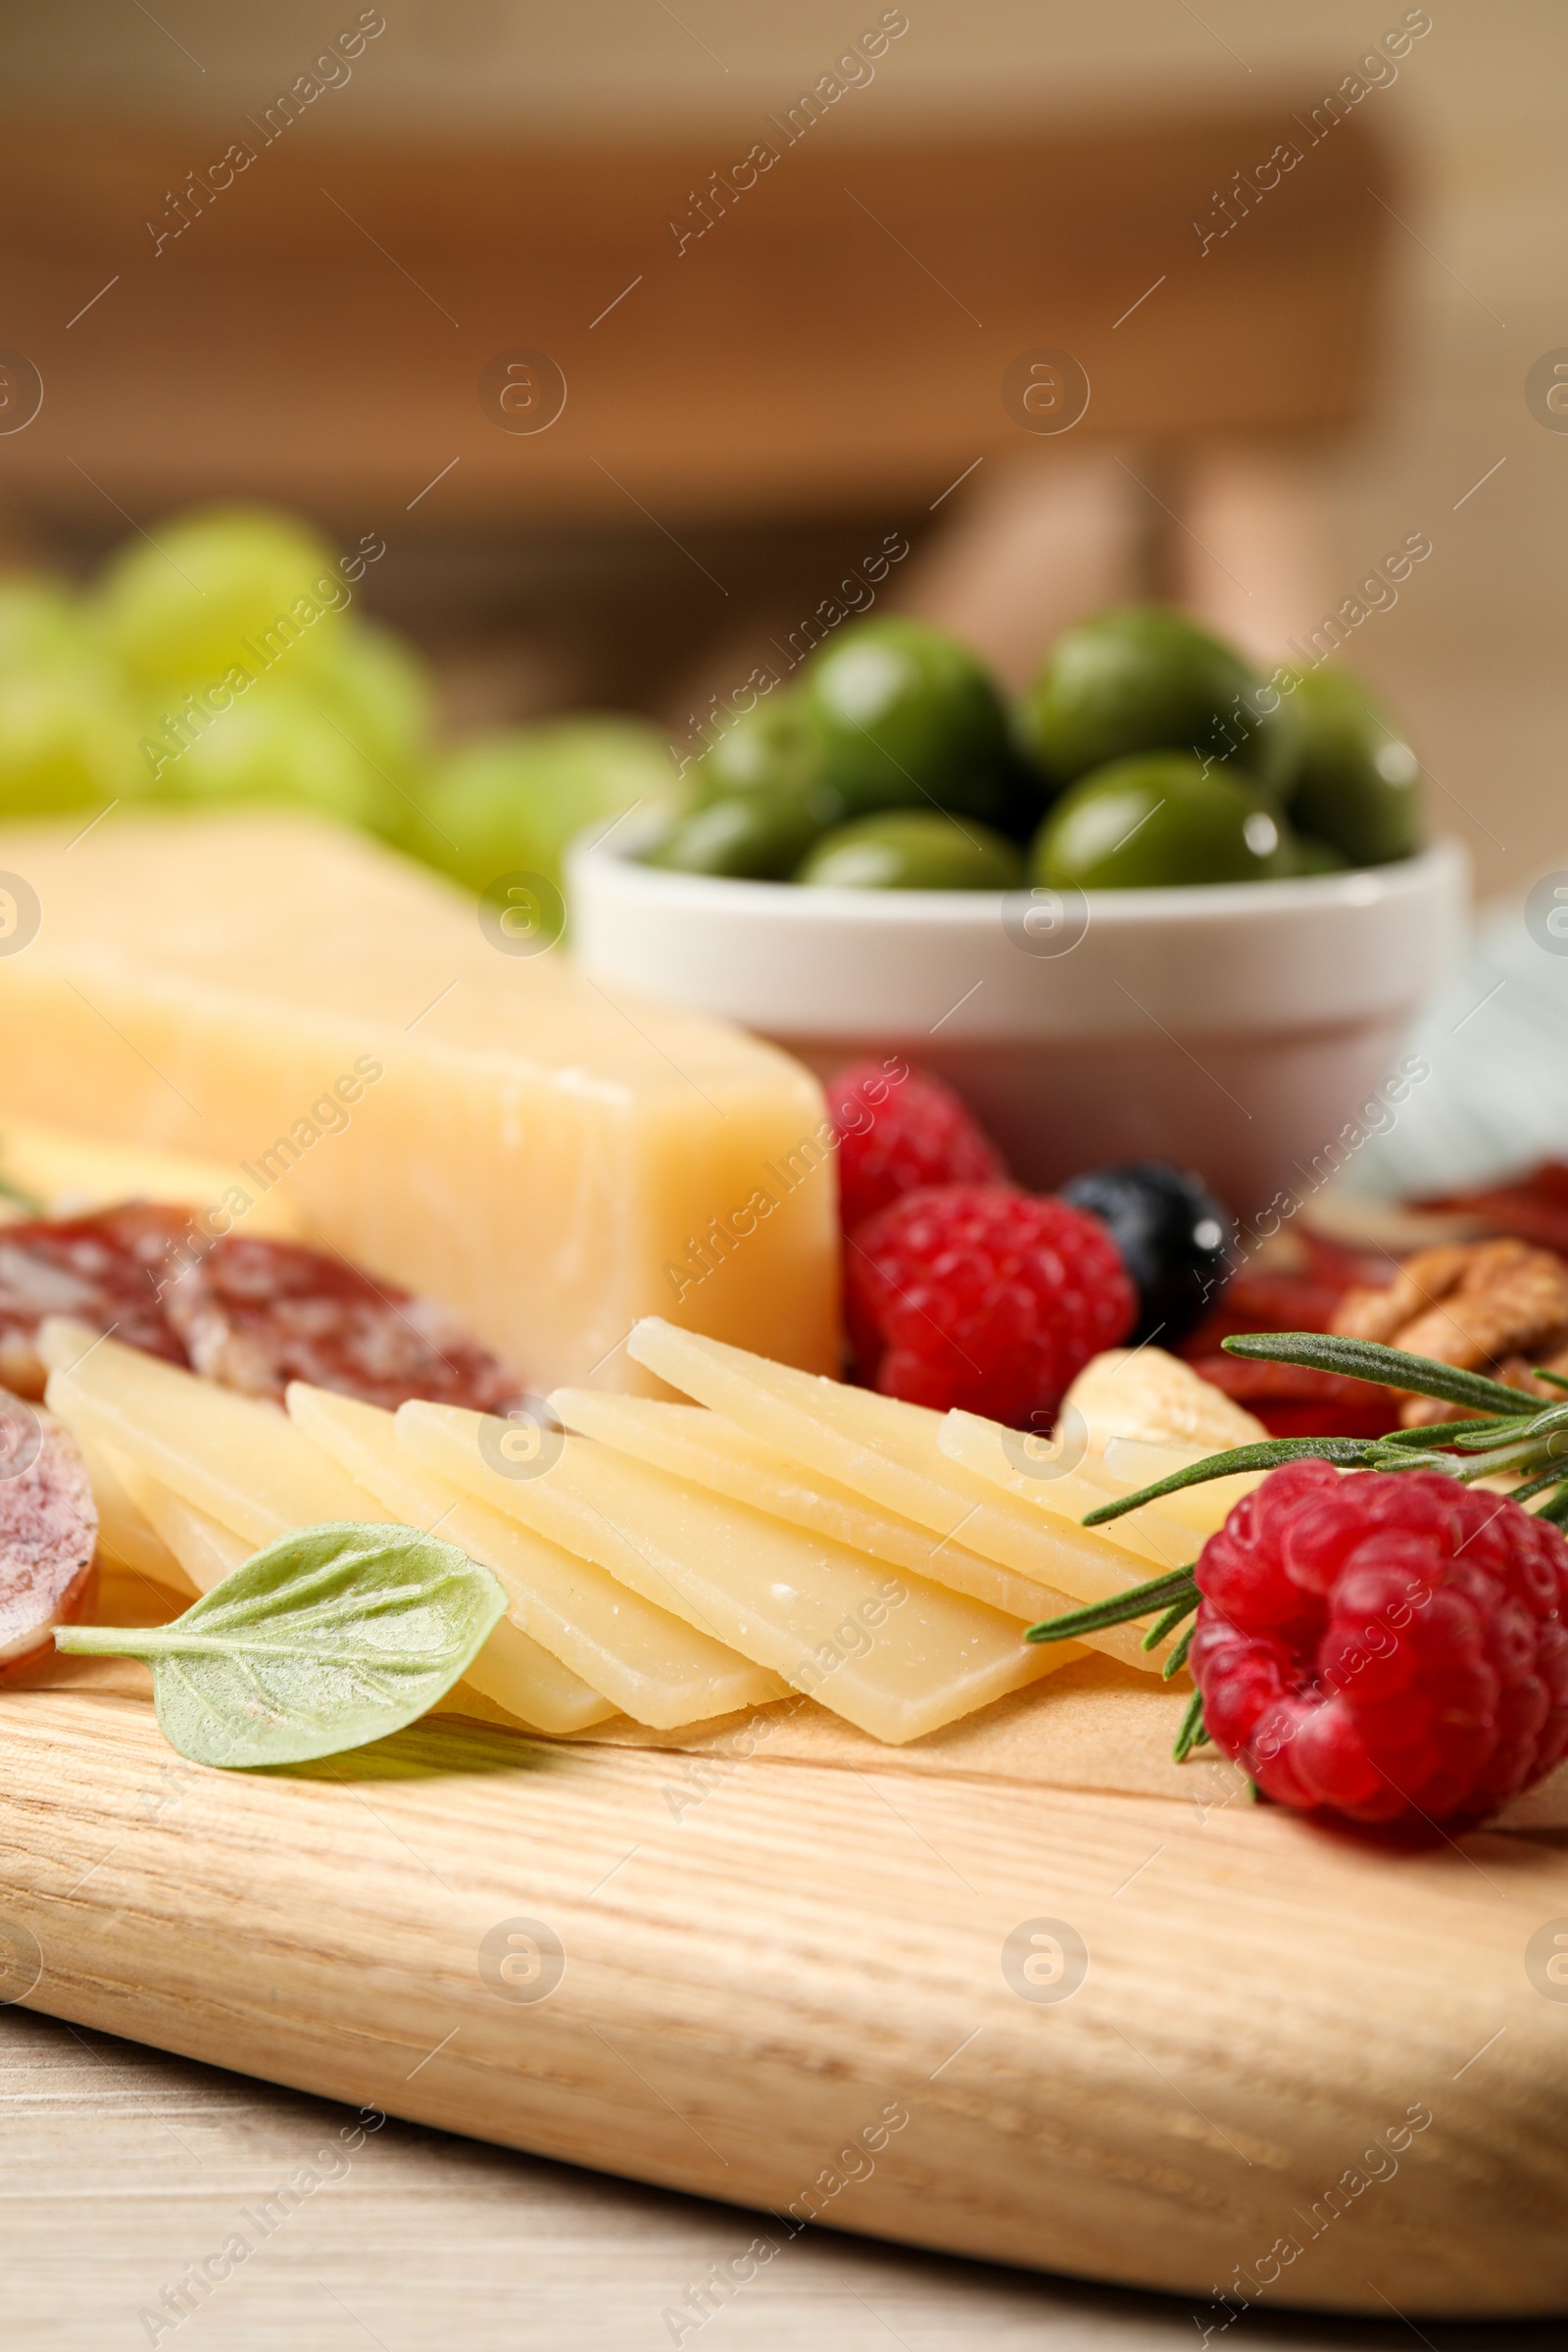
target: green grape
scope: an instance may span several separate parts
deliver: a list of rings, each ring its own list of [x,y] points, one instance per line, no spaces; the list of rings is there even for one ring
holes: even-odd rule
[[[236,665],[257,674],[274,661],[286,662],[292,674],[310,671],[328,661],[351,592],[326,543],[303,520],[265,509],[211,509],[160,522],[151,536],[127,539],[110,560],[101,584],[99,608],[106,644],[133,681],[156,692],[170,684],[220,681]]]
[[[30,670],[0,671],[0,816],[44,815],[101,805],[139,794],[145,781],[130,711],[111,693],[103,694],[97,674],[59,665]]]
[[[356,617],[332,635],[329,660],[311,678],[307,689],[322,712],[337,723],[365,755],[402,780],[403,770],[427,759],[435,707],[434,688],[425,662],[410,642],[383,624]]]
[[[500,874],[521,869],[539,874],[560,887],[563,854],[571,837],[593,824],[605,830],[618,817],[670,811],[686,799],[662,735],[648,722],[612,714],[581,716],[480,736],[463,745],[446,760],[422,804],[423,815],[404,833],[405,846],[480,893]]]
[[[41,575],[18,575],[0,582],[0,673],[44,667],[100,667],[107,681],[109,674],[98,636],[86,610],[64,583]]]
[[[168,756],[154,788],[160,798],[191,806],[210,807],[259,801],[306,807],[345,822],[386,833],[394,829],[390,788],[376,769],[316,707],[309,690],[278,686],[266,693],[250,693],[200,728],[186,727],[191,738],[183,750],[167,735]]]

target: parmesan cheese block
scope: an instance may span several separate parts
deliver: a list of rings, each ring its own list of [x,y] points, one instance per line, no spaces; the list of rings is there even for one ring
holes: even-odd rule
[[[942,1454],[938,1446],[941,1413],[796,1370],[651,1318],[638,1325],[628,1346],[635,1358],[668,1382],[811,1469],[932,1530],[945,1541],[933,1550],[930,1574],[945,1579],[952,1574],[950,1541],[1010,1575],[1020,1605],[1037,1618],[1056,1613],[1063,1593],[1074,1603],[1111,1598],[1156,1572],[1145,1553],[1117,1544],[1112,1531],[1091,1531],[1032,1508]],[[1165,1651],[1144,1652],[1140,1627],[1136,1624],[1109,1627],[1085,1638],[1090,1644],[1143,1671],[1158,1672]]]
[[[782,1676],[787,1683],[875,1738],[896,1744],[920,1737],[1040,1678],[1081,1651],[1066,1642],[1051,1650],[1023,1642],[1023,1624],[980,1603],[739,1503],[694,1490],[595,1441],[568,1436],[537,1475],[512,1479],[490,1468],[481,1449],[482,1417],[457,1408],[412,1401],[397,1413],[398,1436],[412,1454],[579,1555],[598,1562],[619,1582]]]
[[[533,1384],[640,1385],[622,1346],[635,1317],[654,1311],[824,1370],[835,1361],[838,1253],[834,1167],[820,1088],[801,1065],[723,1022],[636,1001],[579,975],[562,948],[510,930],[457,889],[347,830],[286,813],[162,814],[117,811],[97,826],[12,826],[0,833],[0,867],[25,879],[40,906],[37,934],[0,957],[0,1019],[6,1042],[3,1107],[13,1114],[235,1164],[238,1174],[212,1216],[212,1230],[245,1233],[257,1204],[281,1197],[316,1236],[364,1266],[446,1304]]]
[[[510,1623],[533,1638],[636,1721],[671,1730],[772,1700],[781,1694],[776,1680],[740,1655],[618,1584],[606,1572],[492,1508],[416,1460],[398,1442],[394,1415],[365,1403],[294,1382],[287,1393],[290,1420],[395,1517],[438,1533],[494,1573],[507,1592]],[[489,1643],[468,1676],[483,1690],[481,1671],[491,1652]]]

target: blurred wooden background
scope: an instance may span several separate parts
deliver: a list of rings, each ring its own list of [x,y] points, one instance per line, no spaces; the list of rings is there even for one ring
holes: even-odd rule
[[[1353,117],[1316,144],[1290,109],[1270,107],[1151,125],[855,147],[828,122],[759,128],[778,159],[743,186],[748,141],[708,132],[654,148],[606,139],[548,151],[368,141],[325,148],[306,122],[271,131],[256,113],[236,126],[255,159],[220,183],[224,139],[183,125],[137,137],[119,124],[9,124],[0,140],[0,222],[7,285],[7,335],[40,369],[47,397],[34,426],[0,440],[0,495],[41,521],[100,516],[105,495],[134,509],[242,488],[338,514],[400,517],[422,491],[435,516],[489,529],[554,517],[621,519],[636,499],[674,524],[905,501],[921,511],[975,461],[1010,450],[1050,462],[1054,435],[1030,430],[1002,397],[1008,363],[1041,346],[1068,351],[1093,391],[1075,435],[1179,444],[1197,435],[1325,432],[1365,409],[1377,324],[1387,166]],[[487,364],[518,348],[545,352],[565,377],[565,409],[546,430],[514,430],[480,381]],[[1285,141],[1303,158],[1269,191],[1217,204]]]

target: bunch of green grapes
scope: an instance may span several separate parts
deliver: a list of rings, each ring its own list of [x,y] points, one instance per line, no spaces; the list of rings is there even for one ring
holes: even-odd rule
[[[48,815],[131,800],[203,808],[256,802],[292,803],[398,839],[413,816],[430,763],[433,698],[422,661],[394,633],[361,616],[355,583],[366,560],[340,559],[310,525],[280,512],[235,508],[192,513],[122,543],[92,589],[78,595],[52,581],[24,577],[0,585],[0,815]]]
[[[178,515],[125,540],[84,594],[39,578],[0,583],[0,817],[56,814],[134,801],[200,810],[257,803],[297,805],[367,829],[480,892],[501,874],[525,870],[559,882],[564,846],[574,833],[641,808],[667,813],[681,795],[667,747],[655,729],[628,717],[589,716],[478,736],[442,755],[433,746],[434,695],[424,662],[395,631],[363,616],[359,587],[368,557],[340,557],[308,522],[274,510],[226,507]]]

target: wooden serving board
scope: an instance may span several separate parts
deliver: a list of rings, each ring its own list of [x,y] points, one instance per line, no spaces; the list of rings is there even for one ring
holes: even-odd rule
[[[715,1777],[699,1803],[668,1801],[677,1757],[614,1744],[555,1745],[482,1726],[431,1721],[375,1748],[290,1773],[230,1775],[187,1766],[167,1747],[143,1697],[72,1682],[7,1692],[0,1704],[0,1947],[11,1996],[83,2024],[327,2095],[596,2168],[767,2210],[737,2225],[737,2257],[758,2265],[803,2222],[1192,2295],[1200,2327],[1224,2322],[1212,2296],[1425,2316],[1541,2314],[1568,2303],[1568,2011],[1526,1949],[1544,1924],[1568,1917],[1568,1832],[1525,1828],[1396,1853],[1255,1805],[1023,1787],[994,1778],[756,1758]]]

